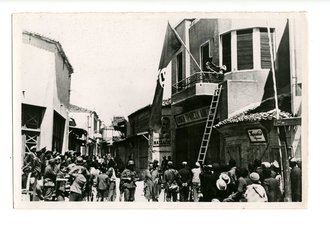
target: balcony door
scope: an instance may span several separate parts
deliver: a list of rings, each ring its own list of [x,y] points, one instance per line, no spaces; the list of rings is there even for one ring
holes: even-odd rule
[[[201,55],[201,66],[203,71],[207,71],[206,64],[206,63],[210,57],[210,49],[209,42],[207,42],[201,46],[201,51],[200,49]]]

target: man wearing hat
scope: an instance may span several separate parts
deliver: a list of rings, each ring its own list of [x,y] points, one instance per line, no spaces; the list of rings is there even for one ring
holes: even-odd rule
[[[136,184],[135,182],[137,178],[137,174],[134,169],[135,169],[135,165],[133,160],[129,160],[127,164],[127,166],[124,170],[121,175],[120,183],[124,194],[124,201],[133,201],[135,200],[135,196]]]
[[[251,179],[252,183],[252,184],[247,186],[247,189],[244,195],[244,198],[245,196],[247,202],[268,202],[268,200],[266,192],[264,188],[260,183],[260,177],[258,173],[254,172],[252,172],[249,177]]]
[[[187,165],[187,162],[185,161],[182,162],[182,167],[179,171],[179,177],[180,195],[180,200],[181,202],[185,202],[189,200],[190,185],[191,183],[192,178],[192,174],[190,170]]]

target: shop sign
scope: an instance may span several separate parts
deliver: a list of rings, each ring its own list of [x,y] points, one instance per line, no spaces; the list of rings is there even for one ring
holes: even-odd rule
[[[255,128],[257,129],[249,129],[247,130],[250,141],[250,142],[255,143],[262,142],[266,142],[266,140],[263,130],[259,128]]]
[[[178,126],[179,126],[190,123],[205,119],[207,118],[209,110],[209,107],[203,107],[205,108],[201,108],[191,111],[190,111],[186,113],[175,116],[175,119]]]
[[[166,146],[170,146],[171,144],[171,142],[169,138],[162,138],[154,137],[153,142],[153,146],[155,147]]]

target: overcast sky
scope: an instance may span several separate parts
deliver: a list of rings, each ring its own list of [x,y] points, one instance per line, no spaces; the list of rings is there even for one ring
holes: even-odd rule
[[[19,25],[22,29],[40,34],[60,42],[74,70],[71,85],[71,103],[80,106],[96,111],[104,122],[108,125],[114,115],[127,116],[140,108],[152,103],[158,71],[158,67],[168,20],[174,26],[182,19],[160,14],[106,14],[102,13],[82,14],[75,14],[25,14]],[[164,98],[170,98],[170,64],[166,72]]]

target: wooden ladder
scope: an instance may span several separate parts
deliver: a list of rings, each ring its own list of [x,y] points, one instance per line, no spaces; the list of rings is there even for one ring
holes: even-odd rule
[[[217,111],[219,101],[222,88],[222,86],[218,85],[214,92],[211,103],[205,128],[201,144],[197,161],[203,164],[204,164],[205,159],[208,148],[209,143],[211,135],[212,130],[214,123]]]

